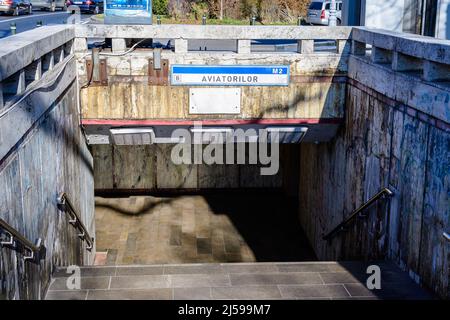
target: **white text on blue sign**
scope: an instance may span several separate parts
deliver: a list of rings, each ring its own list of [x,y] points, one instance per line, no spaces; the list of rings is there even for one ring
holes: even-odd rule
[[[208,86],[289,86],[289,66],[277,65],[249,65],[229,66],[219,65],[215,66],[209,65],[173,65],[171,68],[171,85]]]

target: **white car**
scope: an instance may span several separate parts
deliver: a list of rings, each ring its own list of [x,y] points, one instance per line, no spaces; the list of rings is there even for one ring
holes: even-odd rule
[[[66,0],[32,0],[33,7],[34,9],[47,10],[53,12],[57,10],[55,9],[60,9],[64,11],[67,11]]]
[[[313,0],[308,8],[307,13],[306,22],[310,24],[323,25],[329,26],[329,21],[331,2],[330,0]],[[341,25],[342,5],[342,1],[336,1],[336,11],[337,25]]]

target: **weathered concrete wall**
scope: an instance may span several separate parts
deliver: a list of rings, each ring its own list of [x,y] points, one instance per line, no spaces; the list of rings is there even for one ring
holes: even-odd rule
[[[76,28],[74,47],[78,60],[77,69],[81,91],[83,122],[89,135],[94,135],[93,127],[147,126],[180,125],[180,120],[189,125],[198,120],[219,122],[223,125],[238,125],[244,122],[272,124],[300,124],[311,128],[304,139],[312,141],[328,141],[333,135],[344,114],[345,81],[349,57],[351,28],[341,27],[330,29],[325,27],[265,26],[254,28],[246,26],[175,26],[140,26],[126,25],[104,26],[100,25],[90,26],[81,25]],[[159,85],[155,79],[152,65],[160,57],[169,67],[176,64],[191,65],[290,65],[290,83],[288,87],[241,86],[240,114],[191,114],[189,108],[189,86],[171,86],[169,77]],[[252,43],[252,39],[276,39],[293,40],[293,52],[262,52]],[[112,48],[102,50],[99,54],[98,72],[90,72],[94,57],[88,53],[87,39],[93,37],[112,38]],[[144,48],[129,49],[131,40],[140,38],[171,39],[171,47],[160,51]],[[230,45],[226,50],[192,51],[193,41],[223,40],[236,43],[235,47]],[[316,40],[335,40],[336,46],[325,46]],[[103,137],[107,132],[96,132]]]
[[[130,192],[145,192],[185,190],[242,188],[282,188],[291,196],[297,188],[297,182],[292,179],[295,168],[293,161],[298,153],[298,145],[280,145],[280,169],[277,175],[269,176],[261,176],[260,171],[261,165],[218,165],[195,164],[189,165],[175,165],[170,158],[173,145],[167,144],[157,144],[159,145],[135,146],[96,145],[91,146],[94,159],[94,169],[95,189],[99,192],[111,192],[115,191]],[[248,144],[245,149],[248,151]]]
[[[403,105],[353,80],[349,80],[345,125],[341,128],[337,137],[330,143],[318,144],[302,144],[300,154],[300,174],[299,207],[301,222],[320,259],[390,258],[396,261],[409,272],[411,276],[444,297],[448,297],[449,246],[442,236],[443,232],[450,229],[450,159],[448,155],[450,148],[450,134],[449,125],[413,108]],[[360,220],[346,233],[342,233],[328,243],[322,237],[383,187],[391,187],[395,192],[395,197],[388,201],[380,201],[368,211],[368,218]]]
[[[241,64],[291,64],[291,84],[287,87],[241,87],[241,113],[236,115],[195,115],[189,113],[189,86],[157,86],[149,84],[148,73],[148,64],[153,55],[151,51],[140,51],[124,57],[106,57],[108,80],[108,86],[90,86],[81,90],[83,119],[141,119],[190,120],[213,119],[302,119],[339,119],[343,117],[345,92],[345,84],[338,76],[346,73],[346,62],[338,56],[325,54],[305,57],[293,54],[280,54],[267,58],[267,54],[255,54],[244,56],[236,54],[206,54],[196,55],[192,53],[184,55],[176,55],[172,53],[164,53],[163,57],[168,59],[171,64],[226,64],[230,65]],[[81,61],[78,73],[82,84],[87,83],[89,77]]]
[[[67,215],[57,209],[57,195],[62,192],[67,192],[90,232],[94,235],[94,203],[92,167],[92,159],[79,126],[80,119],[77,108],[77,94],[76,85],[74,81],[61,97],[36,119],[32,121],[31,126],[25,134],[0,161],[0,217],[32,241],[38,238],[42,238],[47,249],[46,258],[38,264],[23,261],[21,254],[7,247],[2,247],[0,253],[0,298],[13,299],[39,299],[43,297],[49,284],[51,274],[55,266],[81,265],[92,263],[95,250],[90,254],[85,250],[85,246],[77,235],[77,231],[69,224]],[[35,97],[34,102],[41,101]]]

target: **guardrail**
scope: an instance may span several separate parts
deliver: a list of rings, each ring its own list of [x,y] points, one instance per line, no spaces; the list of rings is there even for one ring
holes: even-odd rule
[[[22,94],[48,71],[57,66],[59,62],[73,52],[88,52],[88,38],[111,38],[112,52],[124,52],[127,48],[127,39],[173,39],[175,54],[188,54],[188,41],[193,40],[236,40],[236,54],[248,55],[255,54],[275,54],[272,52],[252,52],[252,40],[297,40],[297,54],[315,54],[315,42],[320,41],[331,40],[336,42],[336,55],[351,54],[358,56],[366,55],[370,51],[370,59],[375,63],[390,65],[393,71],[406,72],[411,71],[420,72],[422,79],[426,81],[450,81],[450,41],[414,35],[360,27],[281,26],[167,25],[119,25],[82,24],[78,25],[63,25],[47,26],[8,37],[0,40],[0,109],[12,102],[12,98]],[[198,50],[195,54],[202,54]]]
[[[377,63],[389,65],[393,71],[406,72],[416,72],[420,73],[422,79],[426,81],[446,81],[450,80],[450,41],[411,34],[394,32],[378,29],[371,29],[360,27],[354,27],[352,31],[352,54],[365,56],[370,48],[370,57],[373,63]]]
[[[21,246],[24,253],[23,259],[26,261],[38,262],[45,258],[46,248],[42,243],[42,239],[39,238],[36,242],[36,244],[34,244],[24,236],[17,230],[4,221],[5,220],[0,219],[0,231],[6,234],[8,238],[7,241],[0,241],[0,246],[5,246],[18,248],[17,241]]]
[[[91,251],[93,247],[94,242],[94,238],[90,236],[88,230],[83,223],[80,216],[75,209],[66,193],[61,193],[57,200],[58,204],[58,208],[62,211],[67,213],[70,217],[69,223],[80,232],[78,235],[80,239],[87,242],[86,250]]]
[[[373,205],[377,201],[384,198],[392,197],[395,194],[387,188],[384,188],[353,212],[350,214],[351,215],[322,238],[325,240],[331,240],[335,235],[339,233],[347,230],[346,227],[351,223],[358,217],[364,217],[363,212]]]
[[[126,47],[126,39],[173,39],[175,44],[175,53],[188,53],[188,40],[236,40],[237,44],[236,53],[243,54],[247,54],[251,53],[251,40],[298,40],[298,53],[306,54],[314,52],[314,40],[336,40],[337,53],[350,52],[350,38],[352,27],[337,27],[333,28],[325,27],[301,26],[256,26],[194,25],[87,25],[77,25],[75,31],[76,42],[75,46],[76,50],[82,52],[87,50],[87,38],[112,38],[112,51],[125,51]]]
[[[14,99],[22,95],[47,73],[53,69],[68,56],[73,53],[74,26],[68,25],[53,25],[32,30],[8,37],[0,39],[0,118],[2,115],[2,108],[14,103]]]

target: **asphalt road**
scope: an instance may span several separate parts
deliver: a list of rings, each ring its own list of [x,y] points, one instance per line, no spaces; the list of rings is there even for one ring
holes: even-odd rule
[[[42,24],[45,25],[64,24],[71,15],[69,13],[60,11],[53,12],[39,11],[33,11],[33,14],[29,15],[12,16],[8,15],[0,15],[0,39],[11,35],[11,30],[10,26],[12,22],[16,24],[16,33],[22,32],[36,28],[37,21],[42,21]],[[85,21],[92,15],[86,14],[81,16],[81,20]]]

